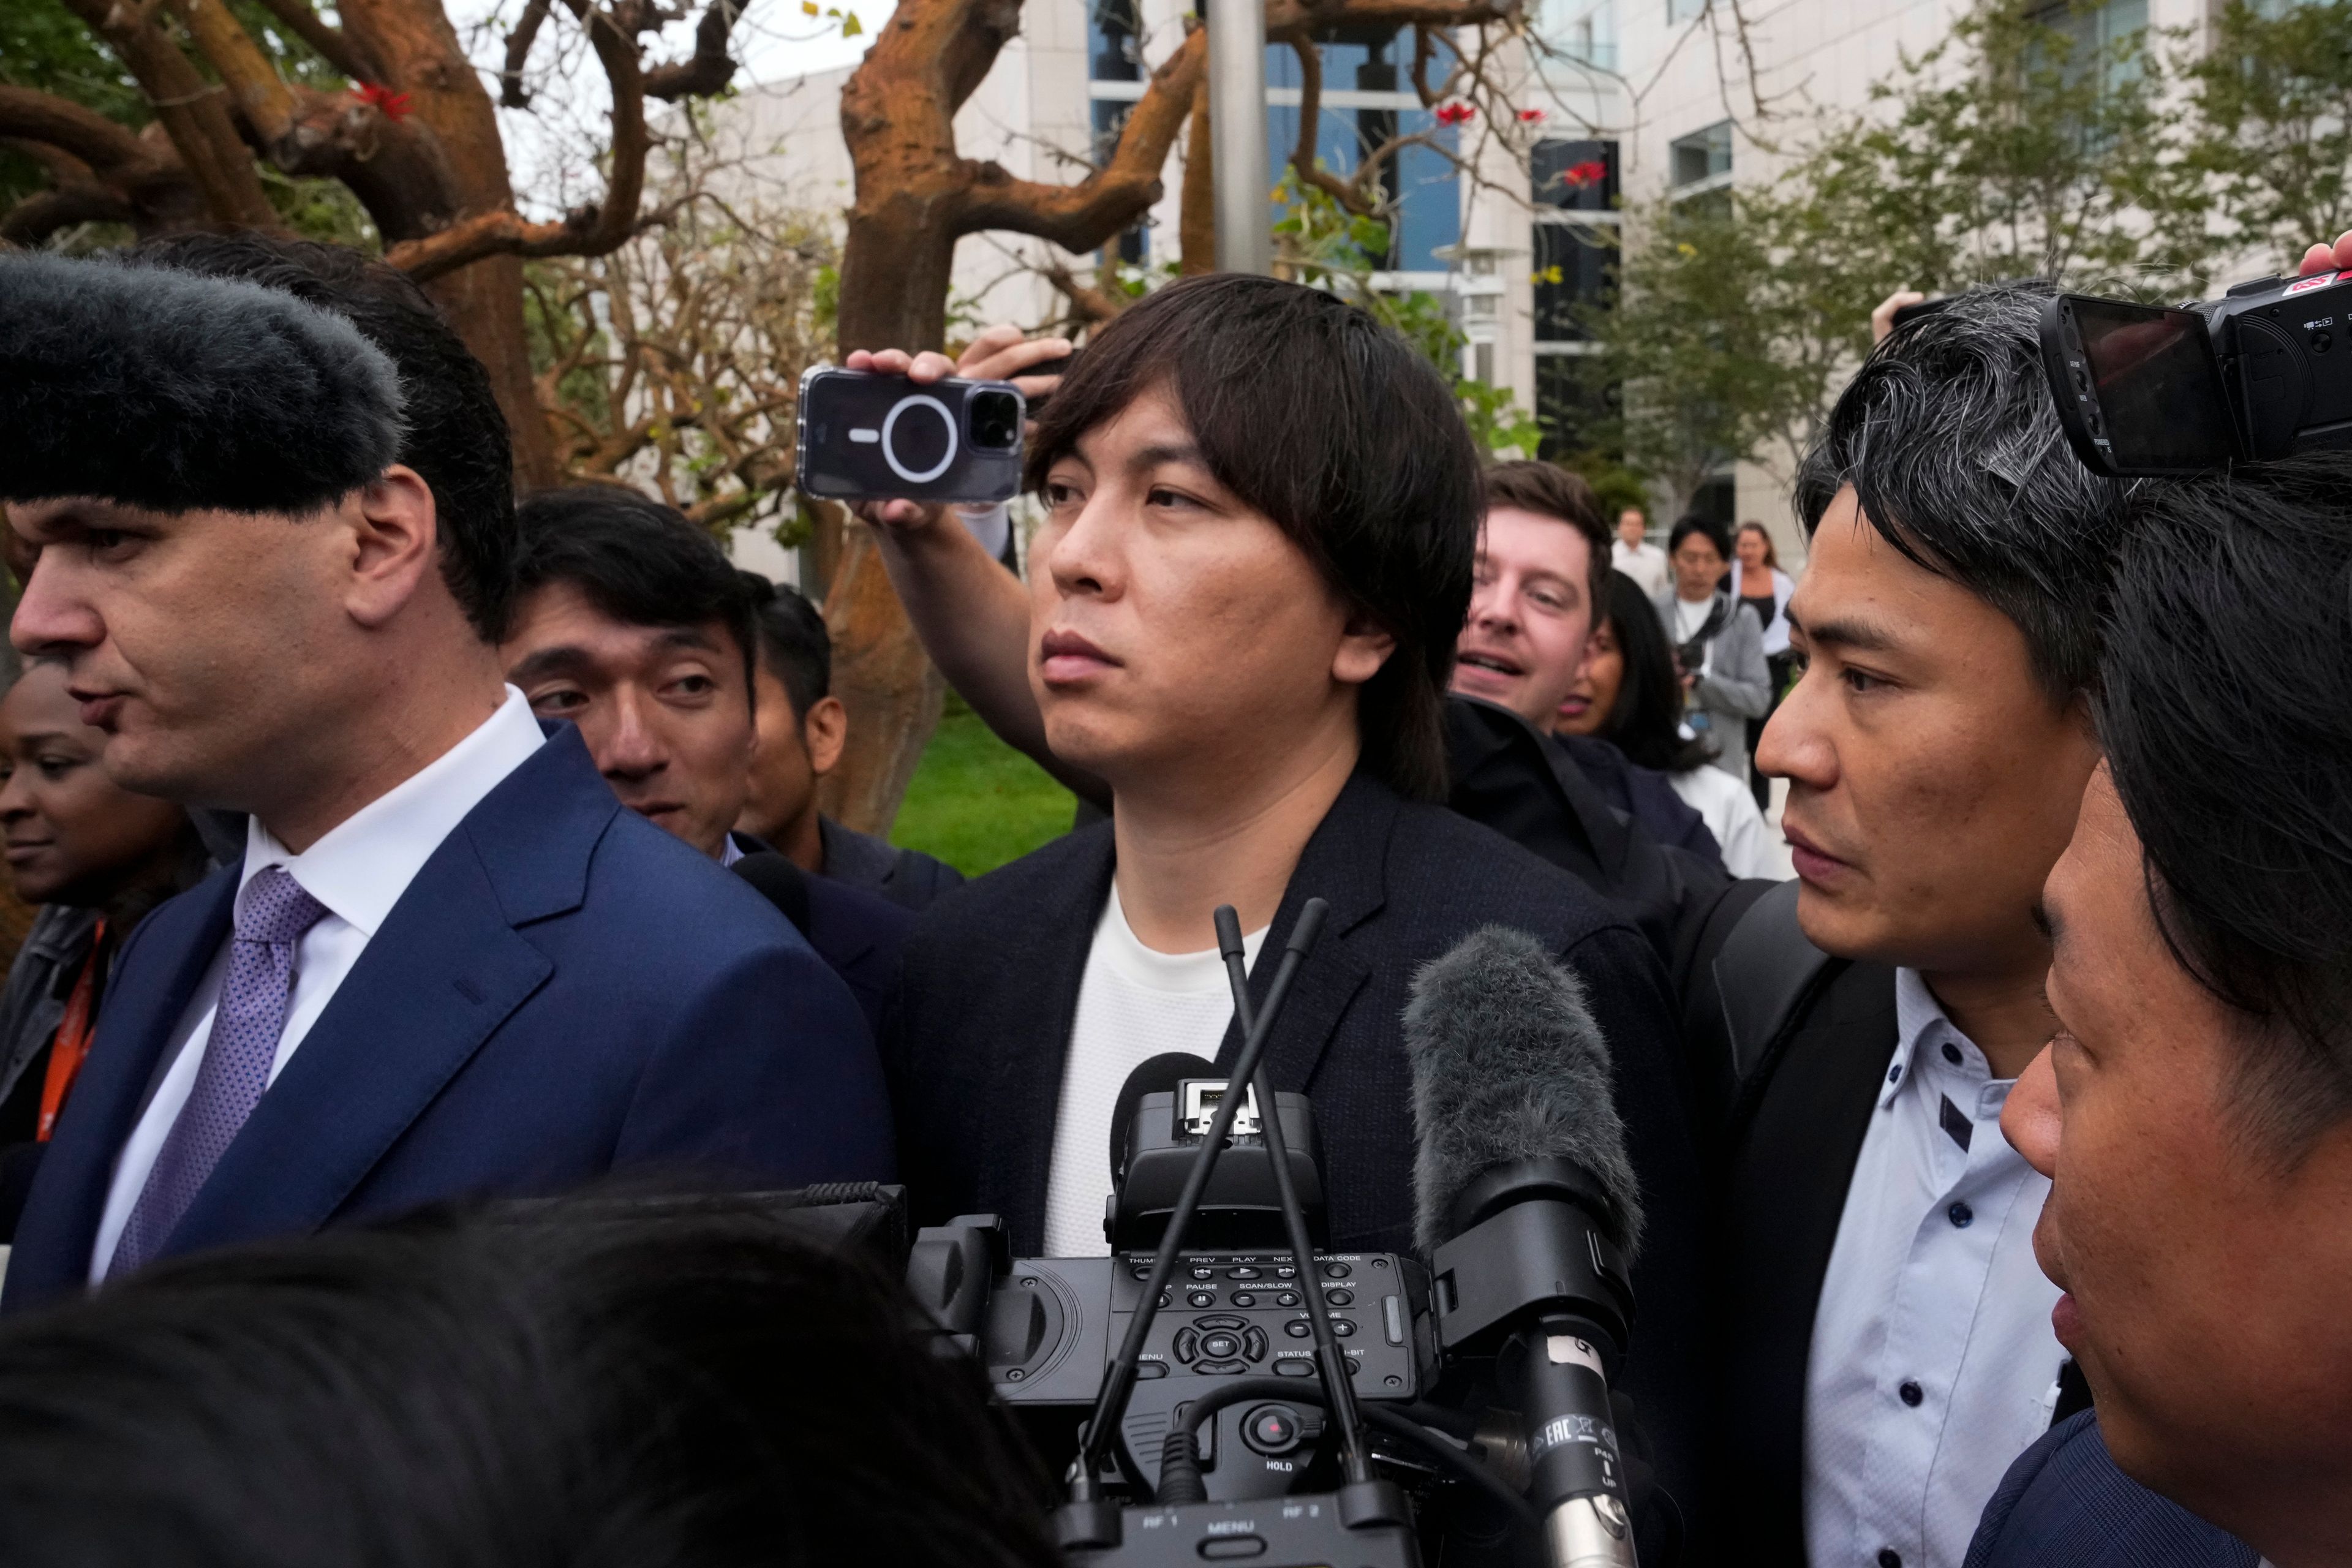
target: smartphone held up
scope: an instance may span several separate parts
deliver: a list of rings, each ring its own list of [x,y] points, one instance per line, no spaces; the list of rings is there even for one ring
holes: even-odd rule
[[[1021,392],[1010,382],[946,378],[922,384],[906,375],[817,366],[803,375],[799,395],[796,480],[804,492],[822,499],[847,501],[900,499],[929,502],[992,502],[1007,500],[1019,491],[1026,409]]]

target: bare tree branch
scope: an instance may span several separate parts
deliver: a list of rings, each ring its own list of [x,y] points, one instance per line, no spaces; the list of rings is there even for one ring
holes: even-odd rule
[[[1076,185],[1062,185],[1016,180],[995,163],[958,161],[972,176],[957,217],[958,233],[999,228],[1034,235],[1074,251],[1087,251],[1146,210],[1161,193],[1160,173],[1177,134],[1190,114],[1194,89],[1205,71],[1206,29],[1196,29],[1154,73],[1146,91],[1129,116],[1114,154],[1104,166]]]
[[[0,242],[29,246],[37,244],[54,233],[87,222],[134,222],[137,216],[129,202],[114,189],[87,175],[59,179],[54,187],[21,200],[0,216]]]
[[[155,153],[130,129],[71,100],[36,89],[0,84],[0,136],[21,139],[63,151],[93,171],[110,174],[155,161]]]
[[[152,106],[214,222],[260,227],[276,226],[278,220],[234,121],[226,92],[205,80],[145,9],[110,0],[64,0],[66,6],[110,46]]]
[[[1080,328],[1099,325],[1110,320],[1126,308],[1129,300],[1097,282],[1091,283],[1080,279],[1069,267],[1055,260],[1040,268],[1041,275],[1071,304],[1071,325]]]
[[[612,251],[638,231],[646,156],[652,142],[645,118],[643,82],[636,46],[624,24],[586,0],[563,0],[582,24],[604,70],[612,93],[610,163],[604,200],[574,209],[560,221],[534,223],[506,207],[463,218],[438,232],[391,247],[385,258],[420,280],[434,279],[490,256],[506,255],[531,258],[602,255]]]
[[[656,67],[645,73],[645,90],[647,96],[666,102],[686,98],[714,95],[727,89],[738,66],[728,51],[731,28],[741,8],[737,0],[710,0],[697,25],[694,49],[686,59]]]
[[[529,109],[531,96],[524,84],[524,73],[531,48],[551,11],[552,0],[527,0],[525,9],[507,40],[503,68],[500,72],[501,103],[509,108]]]
[[[220,0],[166,0],[200,53],[227,88],[233,104],[259,146],[281,163],[277,151],[287,144],[298,112],[293,93],[245,27]]]
[[[1289,160],[1295,175],[1300,181],[1329,195],[1349,211],[1359,216],[1370,216],[1377,205],[1355,182],[1342,179],[1321,168],[1317,150],[1320,127],[1321,60],[1319,46],[1301,36],[1290,40],[1301,71],[1298,139]]]
[[[382,81],[382,71],[353,39],[319,16],[307,0],[259,0],[266,9],[334,68],[356,82]]]

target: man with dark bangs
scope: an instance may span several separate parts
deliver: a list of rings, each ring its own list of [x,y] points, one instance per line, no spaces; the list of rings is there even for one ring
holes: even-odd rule
[[[1257,277],[1223,276],[1171,285],[1104,328],[1052,397],[1031,445],[1027,478],[1048,509],[1032,550],[1027,626],[1015,627],[1001,599],[969,606],[1020,638],[1040,750],[1108,784],[1113,820],[1081,830],[943,899],[920,920],[907,949],[895,1021],[886,1044],[906,1178],[923,1222],[983,1210],[1006,1216],[1018,1255],[1101,1255],[1110,1119],[1120,1086],[1136,1065],[1169,1050],[1230,1058],[1238,1047],[1211,911],[1234,905],[1252,956],[1283,942],[1306,900],[1326,898],[1331,917],[1277,1024],[1267,1058],[1276,1089],[1311,1095],[1321,1135],[1334,1247],[1401,1251],[1412,1244],[1413,1135],[1401,1017],[1414,973],[1475,929],[1494,922],[1534,932],[1582,984],[1613,1054],[1616,1093],[1649,1222],[1635,1280],[1643,1319],[1623,1384],[1639,1402],[1664,1482],[1692,1512],[1696,1498],[1696,1172],[1664,976],[1652,949],[1596,895],[1567,873],[1447,809],[1443,694],[1469,595],[1481,496],[1476,453],[1442,379],[1402,340],[1330,295]],[[947,545],[935,511],[897,501],[871,509],[904,594],[940,590],[906,559]],[[851,368],[946,374],[944,358],[854,353]],[[1014,348],[967,372],[1009,374],[1036,357]]]

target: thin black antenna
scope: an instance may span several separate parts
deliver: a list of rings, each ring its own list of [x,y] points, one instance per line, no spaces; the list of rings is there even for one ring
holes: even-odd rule
[[[1071,1502],[1090,1502],[1096,1499],[1096,1469],[1118,1421],[1123,1418],[1145,1342],[1183,1241],[1245,1095],[1228,1089],[1220,1101],[1164,1232],[1139,1305],[1118,1352],[1109,1369],[1085,1432],[1069,1488]],[[1265,1007],[1246,1036],[1233,1081],[1250,1082],[1265,1047],[1271,1030],[1298,966],[1316,942],[1328,906],[1318,897],[1307,901],[1294,927],[1269,992]],[[1267,1104],[1261,1102],[1260,1125],[1264,1127]]]
[[[1315,1269],[1312,1245],[1303,1207],[1295,1187],[1267,1070],[1260,1063],[1249,1083],[1258,1101],[1260,1129],[1274,1171],[1282,1213],[1312,1328],[1318,1366],[1328,1409],[1341,1438],[1343,1471],[1348,1483],[1371,1480],[1368,1442],[1344,1354],[1335,1335]],[[1248,994],[1244,943],[1237,915],[1231,906],[1219,906],[1213,917],[1239,1023],[1246,1038],[1253,1027],[1253,1006]]]

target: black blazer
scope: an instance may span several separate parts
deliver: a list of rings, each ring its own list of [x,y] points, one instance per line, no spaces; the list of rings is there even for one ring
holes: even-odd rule
[[[1401,1017],[1414,971],[1478,927],[1497,922],[1534,932],[1581,978],[1612,1050],[1617,1099],[1649,1217],[1634,1275],[1641,1318],[1622,1385],[1638,1401],[1664,1481],[1690,1510],[1697,1501],[1700,1187],[1677,1041],[1659,960],[1643,938],[1576,879],[1443,806],[1409,803],[1360,772],[1346,787],[1305,848],[1262,951],[1278,953],[1306,899],[1320,895],[1331,909],[1318,948],[1298,972],[1266,1058],[1275,1088],[1311,1095],[1322,1142],[1332,1242],[1342,1248],[1411,1250],[1414,1138]],[[904,1176],[919,1224],[980,1211],[1004,1216],[1016,1255],[1034,1256],[1041,1244],[1059,1090],[1082,975],[1113,871],[1112,830],[1105,824],[1081,830],[945,897],[920,919],[905,950],[899,992],[884,1036]],[[1260,963],[1251,987],[1262,1000],[1274,967]],[[1219,1060],[1229,1067],[1240,1042],[1229,1030]]]
[[[1720,1447],[1715,1461],[1726,1518],[1738,1521],[1744,1560],[1761,1565],[1804,1564],[1802,1489],[1803,1413],[1815,1311],[1852,1178],[1898,1036],[1893,968],[1878,963],[1832,960],[1777,1040],[1736,1109],[1725,1150],[1713,1300],[1723,1316],[1710,1338],[1721,1361],[1714,1382],[1722,1400],[1713,1424]]]
[[[869,891],[826,876],[798,873],[805,901],[803,909],[778,908],[800,930],[816,953],[849,988],[877,1038],[889,990],[896,976],[900,949],[915,918],[908,909]],[[742,854],[776,853],[772,847],[754,836],[735,831],[730,836]]]

